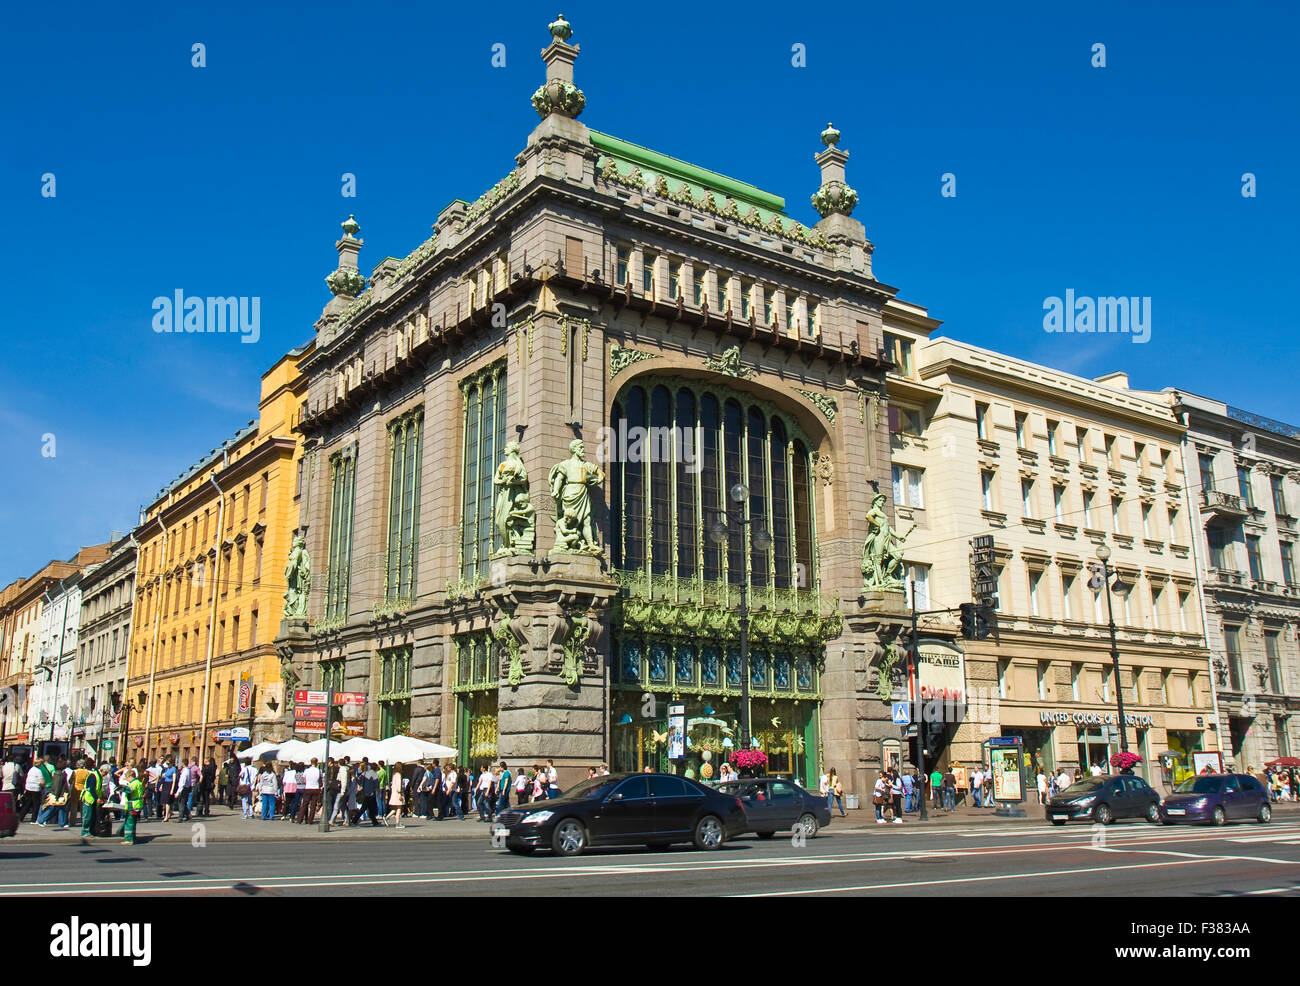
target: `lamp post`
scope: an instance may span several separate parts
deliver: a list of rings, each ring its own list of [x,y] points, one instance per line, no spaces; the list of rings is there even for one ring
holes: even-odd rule
[[[1108,563],[1112,551],[1104,542],[1097,547],[1095,554],[1100,563],[1100,575],[1106,592],[1111,654],[1115,687],[1118,718],[1118,727],[1121,751],[1128,752],[1128,747],[1116,631],[1113,612],[1112,591],[1126,595],[1131,589]],[[1110,579],[1115,576],[1113,587]]]
[[[120,758],[125,755],[124,738],[129,731],[129,720],[131,712],[144,709],[149,694],[142,688],[138,693],[136,702],[129,701],[123,706],[121,692],[111,692],[111,702],[113,710],[122,712],[122,718],[119,724],[118,739],[118,754]]]
[[[750,705],[749,696],[750,680],[748,656],[748,595],[749,565],[746,559],[744,572],[740,581],[740,596],[738,617],[741,672],[741,749],[749,750],[751,742]],[[716,516],[710,528],[710,538],[716,545],[728,545],[733,534],[740,534],[743,548],[745,528],[753,524],[753,519],[747,517],[745,505],[751,493],[744,483],[736,483],[729,492],[730,505]],[[760,527],[754,530],[750,538],[753,548],[765,552],[771,548],[772,540],[766,529]]]

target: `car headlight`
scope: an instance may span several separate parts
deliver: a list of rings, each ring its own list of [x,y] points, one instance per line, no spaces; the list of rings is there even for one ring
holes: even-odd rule
[[[1097,799],[1097,795],[1090,795],[1075,800],[1073,804],[1078,807],[1086,807],[1092,805]]]
[[[1208,797],[1200,797],[1188,802],[1188,807],[1195,808],[1203,808],[1207,806],[1208,802]]]
[[[531,813],[525,816],[522,820],[522,824],[539,824],[543,823],[553,816],[553,812],[549,810],[544,810]]]

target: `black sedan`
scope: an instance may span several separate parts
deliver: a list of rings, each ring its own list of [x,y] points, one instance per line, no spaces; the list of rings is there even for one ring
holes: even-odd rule
[[[750,827],[761,838],[771,838],[776,831],[799,831],[808,837],[814,837],[821,826],[830,825],[831,815],[827,799],[813,795],[801,786],[791,781],[778,778],[747,778],[719,783],[717,790],[724,794],[740,797]]]
[[[1105,775],[1081,778],[1064,791],[1052,797],[1046,807],[1045,816],[1055,825],[1064,825],[1068,820],[1085,819],[1105,825],[1118,818],[1144,818],[1153,824],[1160,823],[1160,796],[1142,778],[1135,775],[1120,774],[1113,776]]]
[[[740,798],[722,794],[686,778],[664,774],[621,774],[591,778],[564,792],[560,798],[538,801],[501,813],[493,827],[493,842],[514,852],[529,853],[538,848],[551,848],[557,855],[576,856],[590,846],[639,845],[663,849],[674,843],[691,842],[701,850],[717,850],[724,842],[749,830]]]

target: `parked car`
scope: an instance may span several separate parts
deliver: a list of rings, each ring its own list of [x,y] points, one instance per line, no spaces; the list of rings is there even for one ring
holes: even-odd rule
[[[493,841],[514,852],[527,853],[546,846],[559,855],[576,856],[592,845],[645,845],[652,848],[665,848],[674,843],[693,842],[698,849],[713,850],[750,829],[741,800],[736,795],[726,795],[688,779],[670,774],[619,774],[591,778],[564,792],[560,798],[536,802],[500,813],[493,827]]]
[[[750,827],[760,838],[772,838],[776,831],[801,831],[806,837],[815,837],[820,827],[830,824],[831,816],[827,799],[813,795],[801,786],[790,780],[763,777],[739,779],[718,784],[716,789],[723,794],[739,797]]]
[[[1046,817],[1055,825],[1062,825],[1071,820],[1084,819],[1108,825],[1117,818],[1143,818],[1154,824],[1162,819],[1159,811],[1160,795],[1137,775],[1120,774],[1083,777],[1064,791],[1052,797],[1045,808]]]
[[[1261,823],[1269,823],[1272,812],[1267,791],[1255,777],[1245,774],[1202,774],[1183,781],[1162,804],[1160,814],[1162,823],[1199,822],[1222,825],[1231,820],[1256,820]]]
[[[16,802],[17,792],[7,792],[0,792],[0,834],[11,836],[16,835],[20,822],[20,817]]]

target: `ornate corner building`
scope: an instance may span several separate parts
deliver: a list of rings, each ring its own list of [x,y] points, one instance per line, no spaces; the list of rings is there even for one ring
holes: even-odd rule
[[[1183,391],[1167,391],[1175,412],[1186,422],[1185,458],[1196,490],[1191,499],[1196,512],[1199,557],[1208,643],[1211,651],[1224,753],[1235,769],[1258,768],[1275,757],[1294,756],[1300,745],[1295,719],[1300,706],[1300,585],[1296,565],[1300,500],[1300,428]]]
[[[287,620],[278,643],[288,674],[315,687],[366,693],[370,701],[355,730],[440,737],[467,761],[552,759],[570,775],[605,760],[616,770],[667,765],[668,705],[683,704],[688,743],[684,769],[707,778],[737,736],[741,682],[737,606],[742,585],[750,606],[750,689],[754,738],[777,770],[815,781],[824,764],[861,772],[878,763],[888,712],[874,695],[877,662],[906,617],[864,596],[861,560],[867,510],[889,474],[882,325],[896,290],[877,281],[835,128],[822,132],[813,228],[790,219],[778,195],[586,127],[568,23],[557,19],[545,52],[546,80],[532,98],[540,120],[507,175],[472,203],[455,200],[439,214],[430,238],[404,259],[383,259],[366,282],[358,267],[360,225],[347,219],[312,352],[303,358],[301,530],[314,570],[303,618]],[[721,546],[708,535],[736,485],[745,486],[748,527]]]

